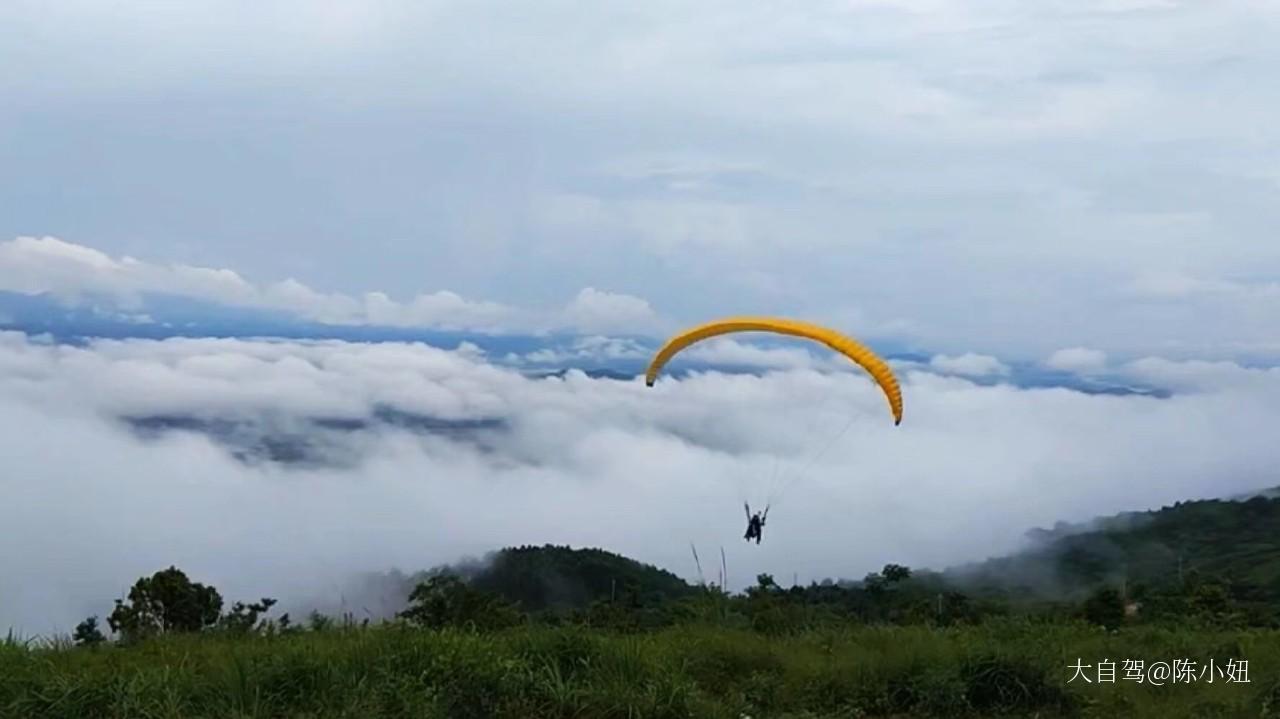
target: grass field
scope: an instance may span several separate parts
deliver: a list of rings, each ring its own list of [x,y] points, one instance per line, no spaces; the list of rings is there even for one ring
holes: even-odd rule
[[[484,634],[448,630],[427,631],[395,626],[241,637],[212,634],[161,638],[130,647],[76,648],[10,640],[0,650],[0,711],[7,717],[123,718],[208,717],[695,717],[1028,716],[1051,717],[1251,717],[1280,715],[1280,690],[1275,673],[1280,664],[1280,631],[1179,631],[1139,628],[1110,633],[1083,625],[1004,620],[955,629],[862,626],[777,637],[711,626],[685,626],[645,634],[617,634],[575,627],[529,627]],[[1124,679],[1123,660],[1208,662],[1212,658],[1220,668],[1229,659],[1248,660],[1248,683],[1228,682],[1221,676],[1158,686]],[[1102,659],[1116,662],[1116,682],[1104,684],[1071,681],[1077,659],[1096,667]]]

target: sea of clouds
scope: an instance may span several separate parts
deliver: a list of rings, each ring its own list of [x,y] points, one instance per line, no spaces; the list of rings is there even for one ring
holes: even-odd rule
[[[1271,485],[1280,452],[1268,431],[1280,418],[1280,370],[1148,358],[1116,371],[1177,390],[1171,398],[1092,395],[1061,388],[1023,390],[901,365],[906,410],[903,425],[894,427],[882,394],[863,374],[797,361],[757,375],[702,372],[647,388],[641,380],[594,379],[574,370],[561,377],[530,377],[469,347],[446,350],[419,344],[223,339],[105,340],[74,346],[10,331],[0,335],[0,496],[5,497],[5,540],[0,546],[0,626],[31,632],[67,630],[89,613],[104,614],[135,578],[174,564],[235,600],[273,596],[296,610],[325,605],[359,572],[421,569],[510,545],[552,543],[604,547],[696,578],[690,542],[706,557],[725,547],[731,587],[749,583],[759,571],[802,581],[861,576],[890,561],[934,568],[1018,549],[1028,528],[1199,497],[1225,496]],[[321,461],[294,463],[236,454],[233,440],[205,431],[140,432],[132,421],[151,416],[236,424],[239,434],[313,436]],[[743,546],[741,501],[761,502],[776,497],[763,544]],[[387,410],[464,427],[444,434],[372,419]],[[349,428],[341,433],[316,425],[317,419]]]

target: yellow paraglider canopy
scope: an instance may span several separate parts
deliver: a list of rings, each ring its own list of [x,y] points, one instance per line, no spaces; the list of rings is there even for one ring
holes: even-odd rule
[[[896,425],[901,423],[903,407],[901,391],[896,378],[887,363],[866,346],[855,340],[830,329],[802,321],[769,317],[742,316],[721,319],[687,329],[669,339],[654,356],[646,372],[646,386],[653,386],[662,368],[671,358],[690,345],[720,335],[739,332],[768,332],[806,338],[821,342],[834,350],[843,354],[867,371],[881,388],[889,403]]]

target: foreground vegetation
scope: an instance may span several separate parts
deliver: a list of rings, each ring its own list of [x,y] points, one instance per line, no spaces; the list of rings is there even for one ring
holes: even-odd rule
[[[966,627],[852,626],[771,635],[709,624],[693,624],[650,632],[628,633],[577,626],[524,626],[486,632],[449,628],[430,630],[403,623],[363,628],[357,626],[239,635],[224,633],[163,636],[135,646],[36,648],[9,642],[0,653],[0,712],[10,717],[479,717],[819,717],[899,716],[1182,717],[1275,716],[1280,692],[1273,669],[1280,665],[1280,632],[1268,630],[1229,631],[1140,628],[1111,632],[1086,625],[1005,619]],[[1204,682],[1159,686],[1116,678],[1115,684],[1086,684],[1069,669],[1080,659],[1093,666],[1103,659],[1142,658],[1148,661],[1249,659],[1250,683]]]
[[[1280,554],[1271,531],[1280,526],[1280,500],[1268,497],[1242,502],[1187,503],[1146,515],[1127,515],[1091,529],[1059,528],[1031,553],[956,573],[921,572],[892,563],[858,581],[828,581],[784,588],[765,573],[741,595],[689,584],[671,573],[600,550],[548,546],[505,549],[482,562],[378,578],[378,588],[396,597],[402,609],[393,616],[335,620],[314,611],[303,623],[272,612],[276,599],[226,604],[217,589],[191,580],[176,566],[139,579],[106,617],[106,628],[90,616],[67,638],[25,640],[12,636],[0,644],[0,716],[25,718],[330,717],[959,717],[1280,717]]]

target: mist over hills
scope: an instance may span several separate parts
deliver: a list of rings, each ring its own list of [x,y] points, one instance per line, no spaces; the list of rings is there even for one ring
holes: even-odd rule
[[[1033,529],[1027,534],[1034,544],[1023,552],[937,570],[913,566],[914,576],[903,585],[927,592],[957,592],[1018,603],[1032,602],[1077,603],[1102,588],[1171,587],[1193,576],[1223,582],[1256,606],[1280,605],[1280,498],[1273,496],[1279,487],[1234,500],[1197,500],[1143,512],[1128,512],[1081,523],[1060,523],[1052,529]],[[691,595],[698,585],[666,570],[606,550],[550,545],[512,547],[411,574],[399,571],[366,573],[345,584],[336,600],[321,606],[325,612],[385,619],[404,608],[411,588],[433,575],[450,574],[461,577],[475,587],[502,597],[527,612],[560,612],[590,607],[594,603],[619,599],[653,605]],[[808,585],[861,588],[866,580],[854,577],[833,577]],[[714,583],[719,564],[718,555],[706,568]],[[775,578],[784,589],[792,586],[788,577]],[[741,573],[751,568],[732,567]]]
[[[1181,502],[1155,510],[1123,513],[1082,524],[1061,524],[1050,530],[1033,530],[1027,534],[1033,546],[1024,552],[949,569],[943,574],[959,584],[983,590],[997,590],[1010,596],[1042,599],[1077,600],[1103,585],[1172,585],[1194,575],[1215,578],[1248,588],[1258,601],[1280,604],[1280,501],[1274,487],[1229,499],[1209,499]]]

